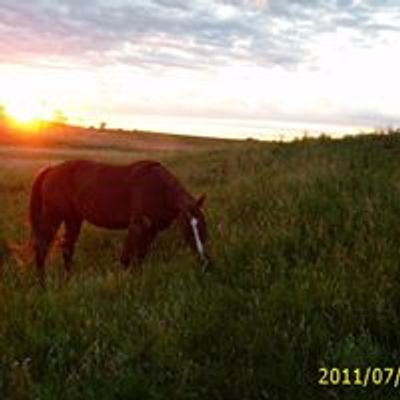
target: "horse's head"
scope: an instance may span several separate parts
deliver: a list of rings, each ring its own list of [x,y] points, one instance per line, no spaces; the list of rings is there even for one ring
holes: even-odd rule
[[[210,262],[206,246],[207,240],[207,227],[205,218],[202,209],[205,199],[205,195],[201,195],[199,199],[185,204],[180,214],[179,219],[180,224],[185,239],[189,246],[199,259],[206,270]]]

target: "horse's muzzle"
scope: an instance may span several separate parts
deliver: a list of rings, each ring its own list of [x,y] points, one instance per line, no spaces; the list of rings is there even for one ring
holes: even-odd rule
[[[201,264],[202,272],[209,272],[212,268],[212,263],[210,258],[206,253],[201,259]]]

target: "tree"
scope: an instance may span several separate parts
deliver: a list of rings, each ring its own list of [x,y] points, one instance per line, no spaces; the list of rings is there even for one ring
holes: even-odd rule
[[[7,126],[8,120],[7,110],[6,112],[6,107],[0,104],[0,129],[1,127],[3,131]]]
[[[58,109],[59,110],[55,110],[53,117],[53,121],[56,123],[65,125],[68,119],[63,111]]]
[[[6,111],[6,110],[5,106],[4,106],[0,104],[0,124],[4,124],[6,121],[7,116]]]

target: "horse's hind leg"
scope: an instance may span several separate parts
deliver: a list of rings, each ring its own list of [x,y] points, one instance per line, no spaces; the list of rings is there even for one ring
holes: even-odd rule
[[[65,231],[62,243],[62,251],[64,263],[64,268],[66,272],[68,279],[70,274],[71,270],[74,251],[76,242],[79,236],[82,223],[82,219],[77,217],[78,218],[72,218],[65,220],[64,225],[65,223]]]
[[[49,248],[56,234],[61,222],[57,220],[50,223],[44,223],[40,232],[40,234],[36,237],[34,245],[36,266],[39,278],[39,283],[44,289],[46,285],[45,278],[45,263]],[[42,222],[46,222],[45,220]]]
[[[35,255],[35,260],[39,281],[40,285],[44,288],[46,286],[45,281],[45,262],[48,250],[49,245],[48,241],[42,238],[36,238],[34,247]]]

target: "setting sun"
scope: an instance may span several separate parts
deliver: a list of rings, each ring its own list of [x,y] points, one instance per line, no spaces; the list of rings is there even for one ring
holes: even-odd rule
[[[24,103],[26,104],[10,104],[7,108],[7,112],[12,119],[16,122],[20,124],[29,124],[39,120],[43,118],[42,111],[40,105],[34,104]]]

